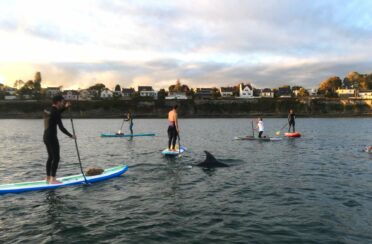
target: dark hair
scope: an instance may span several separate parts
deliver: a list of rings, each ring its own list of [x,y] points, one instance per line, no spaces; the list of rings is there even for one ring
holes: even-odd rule
[[[56,102],[60,102],[64,100],[64,97],[63,96],[59,94],[60,95],[55,95],[52,99],[53,104],[58,103]]]
[[[171,108],[176,109],[178,108],[178,105],[175,105]]]

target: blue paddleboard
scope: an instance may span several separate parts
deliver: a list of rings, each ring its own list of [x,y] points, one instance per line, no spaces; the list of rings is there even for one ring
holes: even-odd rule
[[[0,185],[0,194],[15,193],[48,189],[52,189],[74,185],[85,184],[84,176],[81,174],[77,175],[70,176],[58,178],[56,179],[63,183],[59,184],[47,184],[45,180],[41,181],[26,182],[20,183],[16,183],[6,184]],[[128,165],[121,165],[111,168],[105,169],[103,173],[99,175],[91,176],[86,176],[88,183],[93,183],[109,179],[120,176],[128,170]]]
[[[179,150],[178,145],[175,151],[169,150],[168,148],[163,150],[162,153],[163,155],[172,156],[176,156],[180,154],[181,154],[187,150],[187,148],[186,148],[181,145],[181,147]]]

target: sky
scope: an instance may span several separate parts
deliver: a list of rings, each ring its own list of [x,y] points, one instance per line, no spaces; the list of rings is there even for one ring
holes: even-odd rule
[[[15,80],[21,79],[25,81],[33,79],[35,72],[40,71],[43,79],[42,83],[44,87],[62,85],[64,89],[85,88],[101,81],[111,88],[118,84],[124,87],[135,87],[139,85],[152,85],[157,89],[166,88],[178,79],[192,87],[228,86],[243,82],[250,82],[260,88],[287,85],[301,85],[311,89],[317,87],[322,80],[333,75],[343,77],[350,71],[357,71],[363,73],[372,73],[372,1],[358,0],[267,0],[263,1],[253,0],[106,0],[0,0],[0,82],[12,86]]]

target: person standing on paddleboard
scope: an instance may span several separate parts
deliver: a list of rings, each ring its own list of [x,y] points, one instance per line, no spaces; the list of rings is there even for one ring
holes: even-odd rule
[[[168,129],[168,139],[169,137],[168,144],[168,149],[171,151],[176,151],[175,148],[176,143],[179,132],[178,119],[177,108],[179,107],[176,105],[174,105],[172,109],[168,114],[168,120],[169,124]]]
[[[57,95],[53,97],[51,110],[50,111],[45,119],[45,129],[43,137],[43,140],[46,146],[48,157],[46,165],[46,172],[47,176],[46,179],[49,184],[57,184],[62,183],[56,180],[56,174],[58,166],[60,159],[60,150],[59,143],[57,135],[57,125],[62,132],[66,135],[75,140],[75,137],[64,127],[61,119],[61,115],[65,109],[71,106],[69,102],[65,103],[65,101],[62,95]]]
[[[290,109],[288,116],[288,124],[289,126],[288,131],[289,133],[292,126],[293,132],[294,134],[295,130],[295,115],[292,109]]]
[[[257,127],[259,132],[258,137],[258,138],[262,138],[262,135],[264,131],[264,124],[262,119],[261,116],[258,120]]]
[[[133,135],[133,124],[134,126],[133,122],[133,118],[131,112],[128,112],[127,115],[127,119],[124,121],[129,121],[129,129],[132,135]]]

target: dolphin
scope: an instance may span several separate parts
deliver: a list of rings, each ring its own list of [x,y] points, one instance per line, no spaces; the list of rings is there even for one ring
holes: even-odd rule
[[[207,151],[204,151],[206,155],[206,157],[205,161],[200,163],[195,166],[197,166],[205,168],[209,168],[224,167],[229,167],[229,166],[216,160],[216,159],[212,154]]]

